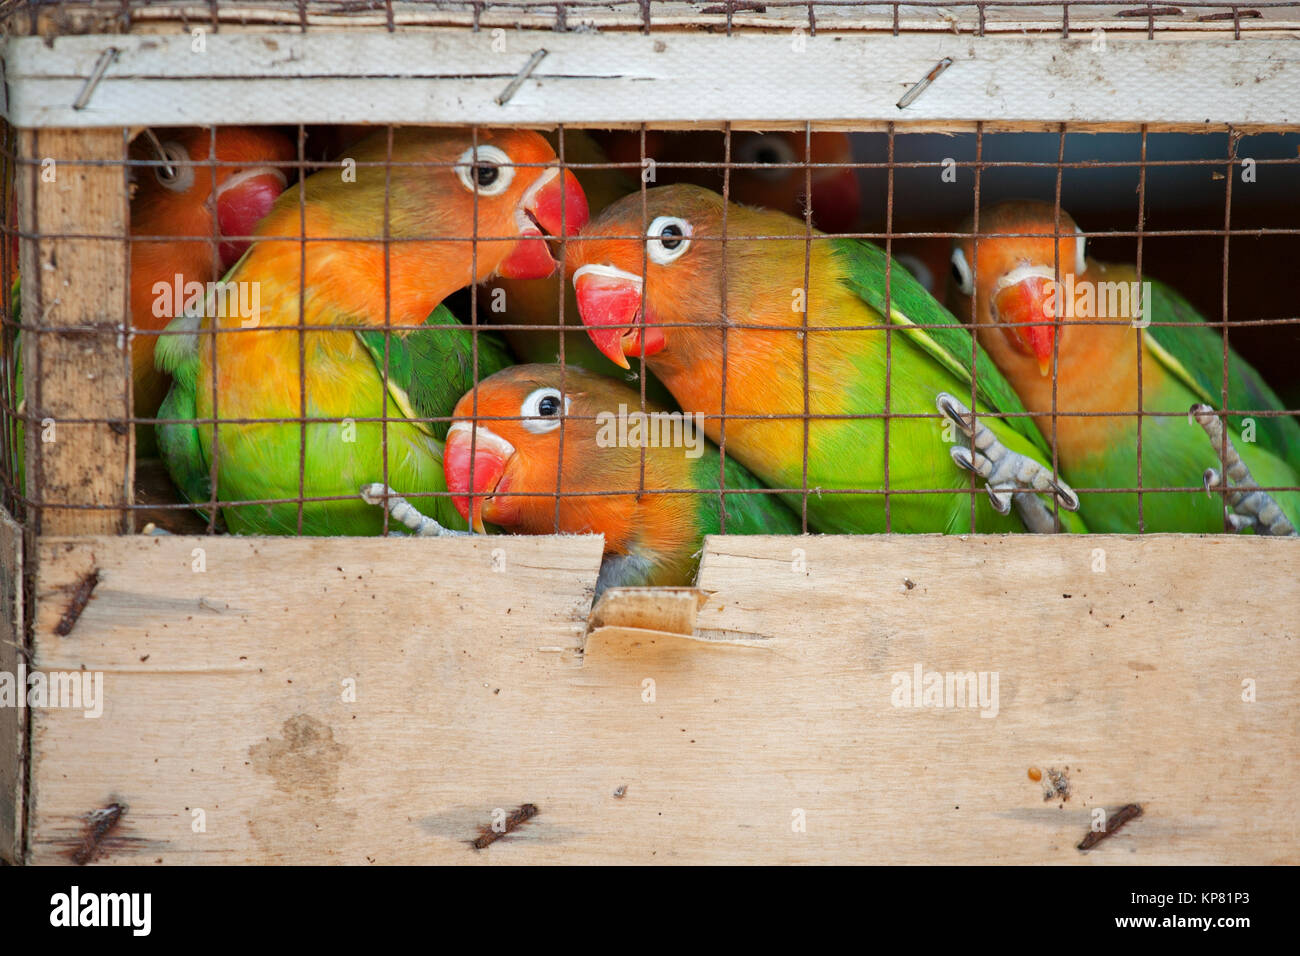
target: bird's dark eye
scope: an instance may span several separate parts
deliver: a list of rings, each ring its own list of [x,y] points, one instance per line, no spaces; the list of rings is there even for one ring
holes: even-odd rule
[[[499,148],[486,143],[475,148],[471,147],[462,152],[455,171],[465,189],[483,196],[493,196],[503,194],[513,180],[515,168],[509,156]]]
[[[678,217],[660,216],[651,223],[647,231],[648,240],[646,244],[646,249],[650,260],[660,265],[667,265],[686,253],[691,244],[692,228],[687,221]]]
[[[542,387],[534,390],[527,395],[521,404],[520,410],[522,427],[532,434],[539,435],[553,431],[561,426],[561,417],[569,410],[569,399],[561,394],[558,389],[551,387]]]
[[[782,158],[774,148],[768,147],[763,147],[756,154],[755,161],[764,164],[775,164],[781,162]]]
[[[159,184],[172,192],[185,192],[193,186],[195,175],[194,167],[188,164],[190,156],[183,146],[170,141],[161,145],[158,155],[159,164],[155,168],[155,176]]]

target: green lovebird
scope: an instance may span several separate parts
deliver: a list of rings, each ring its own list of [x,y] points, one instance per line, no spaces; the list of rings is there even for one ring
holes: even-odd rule
[[[1015,491],[1056,492],[1065,508],[1078,506],[1068,488],[1052,482],[1047,445],[1028,416],[997,419],[995,413],[1024,412],[1018,398],[968,332],[900,266],[889,268],[890,300],[886,311],[886,255],[877,247],[858,240],[805,234],[805,225],[786,214],[725,203],[721,196],[700,187],[680,185],[647,190],[644,220],[640,194],[620,201],[593,220],[570,246],[568,261],[583,322],[593,340],[614,362],[639,354],[686,411],[704,413],[709,437],[721,442],[725,375],[725,449],[766,484],[782,491],[795,511],[802,509],[806,451],[807,520],[814,530],[831,533],[883,532],[888,529],[917,532],[1014,531],[1024,526],[1005,512]],[[972,401],[972,361],[976,370],[974,456],[965,429],[944,428],[935,418],[936,403],[955,421],[966,419],[956,401]],[[1022,518],[1035,511],[1035,530],[1051,530],[1051,516],[1034,493],[1013,496]],[[985,477],[991,494],[972,499],[968,466]],[[1068,510],[1060,516],[1067,530],[1085,530]]]
[[[1063,475],[1081,492],[1081,514],[1093,532],[1212,532],[1224,530],[1223,498],[1200,490],[1205,469],[1220,469],[1220,444],[1187,414],[1195,404],[1221,408],[1225,368],[1223,331],[1208,325],[1194,307],[1168,285],[1143,275],[1144,294],[1133,266],[1103,264],[1086,256],[1086,239],[1068,213],[1061,211],[1058,231],[1053,204],[1015,200],[981,210],[977,264],[973,239],[955,240],[950,303],[958,316],[970,317],[973,296],[978,337],[1056,447]],[[1300,425],[1292,415],[1269,415],[1286,407],[1255,370],[1233,350],[1227,350],[1227,409],[1227,433],[1231,450],[1263,489],[1300,486]],[[1272,496],[1287,522],[1265,521],[1256,530],[1285,533],[1300,520],[1300,493],[1279,491]],[[1228,516],[1235,527],[1255,526],[1255,514],[1268,503],[1258,492]],[[1141,417],[1141,522],[1139,518],[1139,406]],[[1174,493],[1145,490],[1159,487],[1185,489]],[[1141,402],[1139,398],[1139,335],[1141,339]]]
[[[438,305],[449,293],[497,274],[519,278],[548,276],[555,267],[544,233],[574,232],[587,218],[585,199],[576,179],[554,166],[554,154],[541,135],[528,131],[478,131],[477,144],[469,130],[409,128],[393,131],[390,155],[387,130],[368,137],[347,154],[356,161],[354,179],[335,168],[317,173],[283,195],[257,229],[255,242],[226,277],[226,307],[210,295],[203,315],[177,319],[157,347],[160,367],[175,379],[158,417],[183,421],[159,425],[159,451],[186,499],[200,505],[216,496],[228,529],[239,533],[378,534],[384,515],[357,496],[361,486],[381,480],[406,495],[445,492],[441,442],[448,417],[457,399],[480,378],[508,364],[504,348],[482,333],[476,337]],[[450,523],[459,519],[445,495],[424,505]]]

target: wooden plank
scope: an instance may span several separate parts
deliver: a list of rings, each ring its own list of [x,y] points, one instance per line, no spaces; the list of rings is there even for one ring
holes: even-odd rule
[[[5,53],[10,122],[22,127],[254,123],[534,123],[828,122],[945,121],[1278,125],[1300,124],[1300,71],[1289,69],[1296,41],[1287,35],[1251,35],[1233,43],[1178,34],[1107,36],[1104,52],[1084,33],[1067,39],[1014,35],[817,35],[800,46],[784,35],[755,35],[511,32],[503,51],[494,51],[492,32],[445,29],[423,34],[360,31],[265,35],[217,34],[206,38],[206,54],[194,54],[189,35],[64,37],[50,49],[41,38],[11,38]],[[899,99],[945,56],[954,62],[921,97],[900,111]],[[537,48],[549,54],[507,103],[495,99]],[[119,51],[84,109],[71,108],[107,48]],[[248,83],[258,83],[258,96],[249,96]],[[1211,55],[1217,69],[1203,69]]]
[[[98,858],[103,862],[453,862],[1300,863],[1292,797],[1298,780],[1300,542],[1188,537],[710,538],[698,583],[709,595],[692,638],[606,626],[574,654],[596,573],[599,544],[583,537],[392,541],[207,538],[86,538],[42,541],[35,636],[40,667],[105,673],[103,717],[89,720],[65,708],[34,712],[30,859],[65,863],[88,811],[118,800],[130,808]],[[998,676],[996,707],[894,707],[896,677],[915,669]],[[1086,854],[1076,849],[1098,809],[1141,803],[1145,815]],[[102,580],[68,637],[53,634],[71,591],[93,566]],[[477,851],[469,841],[527,802],[540,812],[515,832]],[[1052,779],[1068,779],[1069,798],[1042,796]],[[197,547],[205,548],[206,572],[191,571]],[[492,548],[503,549],[504,571],[492,571]],[[1245,679],[1255,681],[1255,701],[1242,700]],[[355,702],[340,693],[355,678]]]
[[[27,728],[27,710],[16,706],[16,697],[11,707],[0,704],[0,861],[16,864],[21,860],[23,814],[25,801],[25,743]],[[19,692],[17,678],[23,658],[25,636],[23,612],[23,548],[22,531],[5,510],[0,509],[0,682],[9,679],[15,693]]]
[[[390,10],[359,7],[342,13],[336,3],[301,3],[297,0],[223,0],[219,7],[206,3],[155,3],[132,5],[130,27],[137,33],[216,24],[220,30],[263,30],[276,27],[338,28],[389,27]],[[481,29],[501,28],[640,30],[646,25],[639,2],[565,3],[560,14],[553,0],[533,3],[390,3],[393,28],[479,25]],[[979,30],[982,19],[985,31],[1061,30],[1061,5],[1029,5],[1012,0],[977,5],[970,1],[937,5],[901,4],[897,11],[899,30]],[[657,1],[649,7],[651,30],[721,29],[748,30],[809,29],[808,5],[768,6],[763,10],[734,9],[729,19],[722,5]],[[122,0],[66,0],[54,14],[42,8],[17,8],[10,25],[13,32],[33,32],[43,36],[117,31],[123,28]],[[886,4],[845,5],[820,3],[815,6],[817,31],[894,30],[894,9]],[[1100,26],[1116,30],[1147,30],[1146,16],[1119,16],[1124,9],[1142,9],[1142,3],[1118,0],[1108,4],[1070,2],[1070,28],[1075,32]],[[1219,7],[1180,8],[1179,14],[1154,17],[1156,30],[1232,30],[1233,22],[1203,22],[1199,17],[1233,10],[1227,3]],[[1241,30],[1295,26],[1300,19],[1294,6],[1277,5],[1242,13]]]
[[[22,306],[22,352],[26,415],[27,494],[33,531],[49,534],[110,533],[123,529],[131,492],[132,451],[130,442],[131,374],[125,342],[128,262],[127,256],[129,213],[125,171],[126,141],[123,129],[21,131],[18,183],[20,227],[29,237],[21,242]]]

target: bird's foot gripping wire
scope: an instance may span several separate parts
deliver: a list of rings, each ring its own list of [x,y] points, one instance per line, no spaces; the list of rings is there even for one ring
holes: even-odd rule
[[[372,483],[361,487],[360,496],[368,504],[385,507],[392,518],[407,528],[416,536],[465,536],[471,533],[447,528],[435,520],[423,514],[384,483]]]
[[[1200,425],[1208,436],[1216,453],[1222,449],[1226,478],[1213,466],[1203,472],[1203,484],[1208,494],[1214,494],[1229,482],[1224,517],[1225,529],[1238,532],[1252,530],[1259,535],[1294,536],[1297,530],[1280,507],[1268,493],[1259,489],[1248,467],[1240,457],[1231,440],[1225,434],[1222,421],[1210,406],[1203,404],[1192,405],[1189,411],[1189,421]]]
[[[1079,508],[1079,497],[1066,483],[1054,477],[1051,470],[1030,458],[1006,448],[988,427],[974,417],[969,408],[948,393],[939,393],[936,402],[938,409],[956,425],[971,442],[954,444],[949,451],[954,461],[960,467],[982,478],[993,507],[1001,514],[1008,514],[1013,503],[1027,530],[1037,533],[1051,533],[1057,530],[1056,516],[1039,495],[1052,494],[1062,509],[1073,512]]]

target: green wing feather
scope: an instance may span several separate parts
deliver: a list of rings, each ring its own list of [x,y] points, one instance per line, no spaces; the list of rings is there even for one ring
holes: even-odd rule
[[[978,398],[996,413],[1023,413],[1027,410],[982,347],[975,344],[969,331],[958,327],[958,320],[942,305],[903,267],[895,261],[890,271],[889,321],[907,330],[910,338],[941,364],[965,382],[971,382],[971,360],[973,355]],[[832,239],[833,249],[847,265],[846,278],[858,296],[881,315],[885,315],[885,287],[886,253],[878,247],[859,239]],[[1018,416],[1005,419],[1006,425],[1026,438],[1050,461],[1050,448],[1030,416]]]
[[[210,469],[200,441],[197,425],[192,424],[197,417],[196,392],[199,369],[198,328],[199,318],[192,316],[179,316],[171,321],[155,346],[155,363],[159,369],[172,377],[172,383],[159,409],[156,433],[160,459],[185,500],[195,504],[211,500],[212,492]],[[179,423],[168,424],[169,419]]]
[[[1208,325],[1198,311],[1175,290],[1159,281],[1151,280],[1150,318],[1153,323],[1187,323],[1179,326],[1151,325],[1146,330],[1149,345],[1165,367],[1206,403],[1215,408],[1222,407],[1222,390],[1224,374],[1222,330]],[[1252,411],[1282,410],[1287,407],[1254,368],[1230,348],[1228,352],[1228,408]],[[1255,416],[1258,445],[1300,467],[1300,425],[1295,416]],[[1232,417],[1229,424],[1237,433],[1241,431],[1241,418]]]
[[[383,376],[386,362],[388,388],[403,415],[411,419],[448,417],[459,399],[479,381],[513,363],[503,342],[493,334],[464,325],[441,303],[426,319],[425,325],[456,327],[415,330],[405,335],[367,328],[356,333]],[[447,420],[427,422],[429,430],[440,441],[444,440],[450,424]],[[477,378],[473,371],[472,351],[477,337]],[[388,343],[385,357],[385,339]]]

